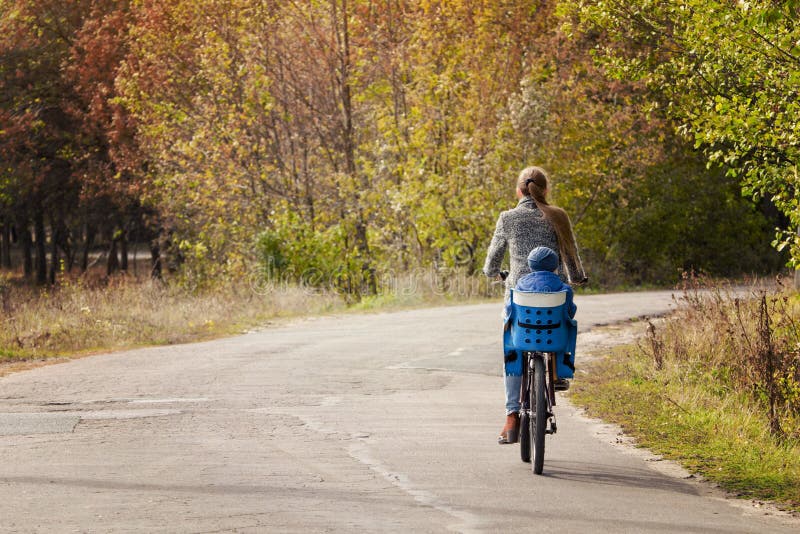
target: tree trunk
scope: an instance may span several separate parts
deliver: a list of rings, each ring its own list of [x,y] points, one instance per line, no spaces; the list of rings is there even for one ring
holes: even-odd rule
[[[4,220],[0,234],[0,257],[0,267],[8,269],[12,269],[11,255],[10,257],[11,243],[11,226],[9,222],[5,221]]]
[[[796,290],[800,290],[800,269],[796,269],[794,273],[794,286]],[[797,230],[797,234],[800,238],[800,227],[799,226]]]
[[[139,223],[140,217],[137,216],[137,220],[133,223],[133,231],[132,231],[134,243],[133,250],[133,258],[132,256],[134,278],[137,279],[138,277],[137,262],[137,249],[136,244],[140,241],[139,230]]]
[[[70,241],[71,234],[70,230],[62,219],[59,224],[59,239],[57,242],[64,255],[66,263],[65,267],[67,272],[71,272],[75,262],[75,251],[74,251]]]
[[[122,231],[120,235],[119,241],[120,247],[120,271],[127,273],[128,267],[128,247],[127,232]]]
[[[85,239],[83,252],[81,260],[81,271],[86,272],[88,268],[89,260],[89,256],[90,250],[95,238],[96,232],[95,228],[88,224],[85,227]]]
[[[60,267],[59,262],[58,244],[60,231],[55,223],[51,223],[51,246],[50,267],[48,275],[48,283],[51,285],[55,285],[58,271]]]
[[[42,285],[46,283],[47,279],[46,244],[46,239],[44,222],[42,213],[38,211],[35,216],[34,221],[35,245],[36,252],[35,269],[36,283]]]
[[[151,258],[152,264],[151,273],[151,277],[155,279],[162,279],[162,264],[161,260],[159,243],[157,238],[151,241],[150,246]]]
[[[107,260],[107,275],[110,276],[114,273],[119,270],[118,246],[118,242],[117,238],[112,238]]]
[[[367,233],[367,223],[362,204],[362,195],[369,189],[369,184],[365,177],[359,175],[356,163],[356,146],[353,103],[350,79],[351,61],[349,26],[348,22],[349,16],[347,0],[342,0],[342,19],[341,33],[337,30],[337,39],[340,51],[339,56],[339,77],[341,100],[344,124],[343,143],[346,171],[349,178],[360,185],[360,190],[356,193],[357,215],[354,239],[362,263],[361,268],[361,288],[366,290],[368,294],[373,295],[377,293],[377,283],[371,259]],[[337,20],[337,3],[333,1],[333,20]]]
[[[25,278],[31,277],[33,272],[32,241],[31,233],[26,221],[21,221],[19,224],[19,231],[23,257],[23,271]]]

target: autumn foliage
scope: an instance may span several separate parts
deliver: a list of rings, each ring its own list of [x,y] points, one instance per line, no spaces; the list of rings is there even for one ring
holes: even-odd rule
[[[258,263],[265,276],[285,276],[296,281],[337,280],[337,287],[354,295],[380,291],[380,272],[427,267],[478,271],[497,213],[512,206],[516,173],[529,164],[538,163],[552,173],[554,201],[570,212],[593,279],[608,283],[665,281],[689,266],[720,274],[775,268],[781,260],[768,247],[773,227],[785,221],[770,217],[770,203],[757,205],[739,195],[739,185],[681,134],[680,117],[654,106],[654,89],[640,78],[617,76],[594,53],[614,26],[586,11],[553,2],[446,0],[317,0],[306,2],[279,0],[88,0],[71,2],[2,0],[0,28],[0,215],[4,266],[19,268],[40,282],[55,282],[61,270],[87,266],[95,256],[104,259],[108,273],[127,269],[128,243],[148,244],[156,277],[165,265],[198,282],[252,273]],[[635,51],[652,51],[652,43],[630,42]]]

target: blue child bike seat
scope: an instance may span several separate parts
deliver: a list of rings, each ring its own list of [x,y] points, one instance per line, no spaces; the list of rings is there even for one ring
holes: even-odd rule
[[[521,374],[522,368],[521,352],[526,351],[551,352],[557,353],[557,374],[559,378],[572,378],[574,370],[574,358],[577,323],[568,315],[566,303],[567,291],[551,292],[527,292],[511,290],[511,316],[507,319],[509,328],[505,337],[507,374]],[[512,354],[518,356],[513,361],[507,357]]]

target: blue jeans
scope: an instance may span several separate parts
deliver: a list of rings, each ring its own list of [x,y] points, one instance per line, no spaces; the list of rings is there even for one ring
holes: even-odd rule
[[[506,414],[517,413],[521,410],[520,396],[520,392],[522,380],[522,376],[508,375],[504,366],[504,379],[506,403]],[[505,324],[510,313],[510,296],[507,291],[505,299],[504,307],[501,314],[502,324]]]
[[[504,374],[504,379],[506,399],[506,414],[515,413],[519,412],[521,407],[520,400],[520,392],[522,380],[522,376],[517,376]]]

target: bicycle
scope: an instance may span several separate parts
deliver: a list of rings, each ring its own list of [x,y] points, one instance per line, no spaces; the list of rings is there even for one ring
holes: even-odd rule
[[[520,423],[520,452],[522,461],[532,463],[533,474],[543,474],[545,435],[557,433],[557,422],[553,408],[556,404],[555,391],[568,389],[569,384],[565,379],[574,376],[574,353],[577,324],[566,312],[566,292],[548,293],[530,293],[511,290],[512,309],[510,333],[510,342],[515,354],[521,361],[511,360],[511,363],[521,364],[522,372]]]

